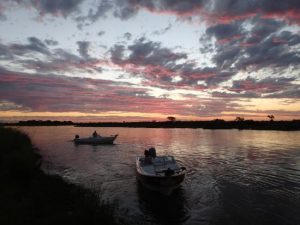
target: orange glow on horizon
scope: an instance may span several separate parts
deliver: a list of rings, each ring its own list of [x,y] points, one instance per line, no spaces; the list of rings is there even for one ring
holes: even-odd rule
[[[258,112],[260,111],[243,113],[244,112],[225,112],[218,116],[197,116],[175,115],[171,115],[156,113],[149,113],[127,112],[114,111],[101,113],[93,113],[71,112],[45,112],[11,111],[0,112],[1,121],[37,120],[71,120],[75,122],[120,122],[124,121],[128,122],[139,121],[166,121],[168,116],[174,116],[178,120],[186,121],[209,120],[222,119],[228,121],[234,120],[238,116],[243,117],[247,120],[269,120],[266,112]],[[275,115],[275,120],[287,120],[300,119],[300,116],[295,113],[293,116],[289,115]]]

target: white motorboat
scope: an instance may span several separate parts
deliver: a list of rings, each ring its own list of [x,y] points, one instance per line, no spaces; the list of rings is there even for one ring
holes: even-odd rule
[[[137,177],[141,184],[145,187],[151,190],[159,192],[166,195],[170,195],[174,190],[180,186],[184,179],[186,171],[185,167],[180,167],[177,163],[173,156],[158,156],[154,157],[148,156],[136,156],[136,167]]]
[[[116,135],[106,136],[101,136],[99,135],[85,138],[81,138],[77,135],[75,136],[74,141],[75,144],[89,144],[93,145],[108,144],[113,144],[118,135],[117,133]]]

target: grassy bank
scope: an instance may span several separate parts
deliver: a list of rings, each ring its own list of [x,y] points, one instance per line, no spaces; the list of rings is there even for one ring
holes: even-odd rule
[[[40,170],[39,165],[41,161],[41,157],[32,145],[28,136],[18,131],[6,128],[0,127],[0,177],[1,181],[0,190],[0,225],[11,225],[28,224],[35,225],[70,224],[74,225],[81,224],[103,224],[107,225],[114,224],[121,224],[114,216],[114,207],[108,203],[100,202],[98,194],[76,185],[68,183],[57,176],[47,175]]]

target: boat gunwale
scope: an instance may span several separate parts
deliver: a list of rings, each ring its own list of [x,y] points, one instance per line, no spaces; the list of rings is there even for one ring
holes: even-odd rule
[[[175,172],[175,173],[169,176],[163,176],[147,174],[143,173],[140,168],[141,168],[139,161],[140,158],[145,158],[142,156],[137,156],[136,159],[136,171],[139,175],[147,177],[156,178],[164,179],[169,178],[175,177],[182,176],[186,174],[186,170],[180,169],[180,171],[179,172]],[[177,162],[175,161],[176,163],[174,164],[177,164]],[[168,156],[170,155],[165,155]]]

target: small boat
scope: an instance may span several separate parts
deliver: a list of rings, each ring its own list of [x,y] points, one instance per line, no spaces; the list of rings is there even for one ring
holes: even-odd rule
[[[137,177],[141,184],[145,187],[153,191],[161,192],[161,194],[168,195],[172,194],[173,191],[180,186],[183,181],[185,177],[186,169],[185,167],[180,167],[177,163],[173,156],[166,155],[164,156],[158,156],[154,157],[144,156],[136,156],[136,167]]]
[[[106,136],[100,136],[100,135],[84,138],[80,138],[77,134],[74,139],[75,140],[73,140],[75,144],[89,144],[93,145],[108,144],[113,144],[118,135],[117,133],[116,135]]]

